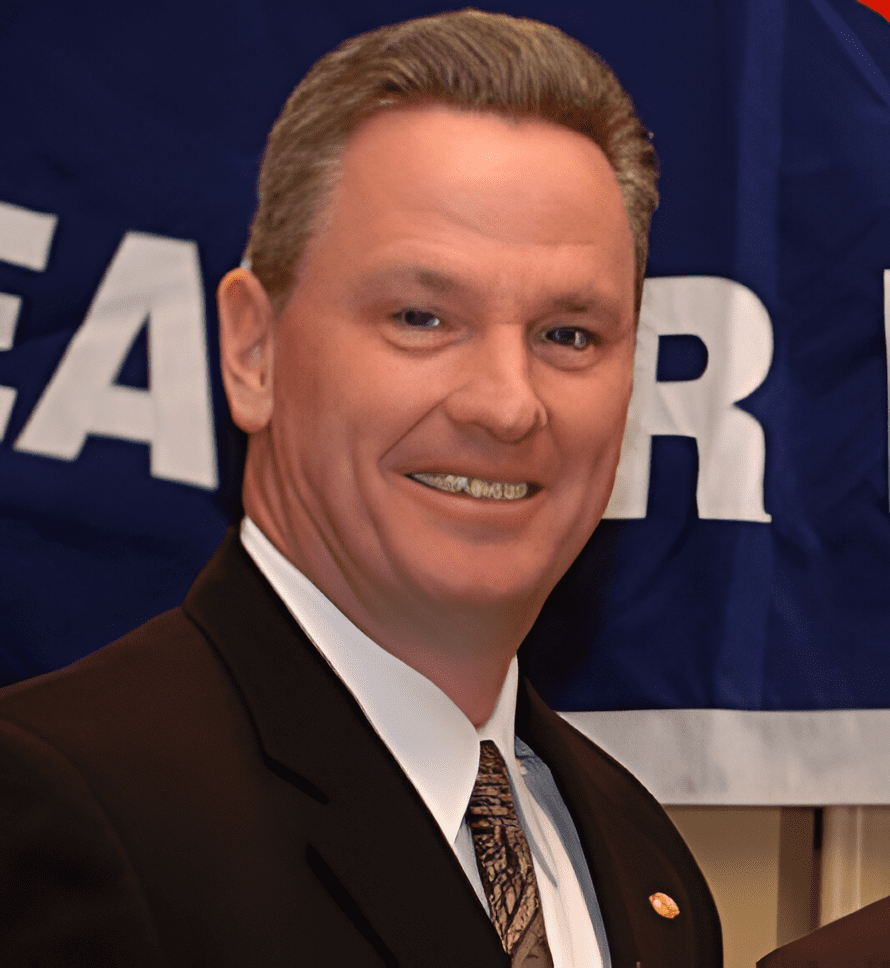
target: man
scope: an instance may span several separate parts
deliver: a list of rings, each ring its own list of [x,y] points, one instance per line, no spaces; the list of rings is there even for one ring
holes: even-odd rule
[[[394,26],[354,39],[320,61],[292,95],[269,139],[248,251],[250,267],[228,273],[219,292],[223,376],[234,420],[250,435],[243,490],[246,517],[200,576],[183,605],[67,670],[9,690],[2,700],[4,851],[0,964],[14,965],[452,966],[718,966],[720,925],[709,892],[689,852],[659,806],[631,776],[549,710],[518,675],[515,654],[551,589],[583,547],[603,513],[615,475],[629,396],[649,218],[656,202],[654,154],[626,96],[608,70],[582,46],[540,23],[466,11]]]

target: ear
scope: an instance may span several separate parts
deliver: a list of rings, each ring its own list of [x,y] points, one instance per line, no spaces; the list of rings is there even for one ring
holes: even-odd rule
[[[238,268],[227,273],[220,283],[217,293],[220,328],[220,351],[223,382],[234,422],[249,435],[261,431],[270,421],[273,408],[273,380],[275,315],[264,287],[249,270]]]

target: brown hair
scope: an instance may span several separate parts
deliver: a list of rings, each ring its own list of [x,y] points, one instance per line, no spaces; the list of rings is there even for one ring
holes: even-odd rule
[[[639,310],[647,258],[649,222],[658,202],[658,162],[649,136],[634,111],[632,101],[607,65],[594,52],[556,28],[534,20],[467,9],[394,24],[354,37],[320,59],[291,94],[269,135],[259,176],[259,201],[245,255],[279,313],[294,283],[295,270],[319,214],[337,181],[340,155],[351,132],[370,114],[406,103],[437,102],[460,109],[491,111],[516,118],[534,116],[561,124],[590,138],[602,149],[616,174],[633,234],[636,263],[636,305]]]

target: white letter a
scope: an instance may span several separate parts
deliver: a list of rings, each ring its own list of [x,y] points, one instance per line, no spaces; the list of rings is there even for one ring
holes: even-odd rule
[[[88,435],[95,434],[151,444],[151,475],[213,490],[218,482],[206,345],[203,292],[196,243],[140,233],[127,233],[107,270],[84,321],[72,339],[56,371],[14,446],[19,450],[67,460],[77,459]],[[146,319],[148,319],[149,390],[118,385],[115,380]]]

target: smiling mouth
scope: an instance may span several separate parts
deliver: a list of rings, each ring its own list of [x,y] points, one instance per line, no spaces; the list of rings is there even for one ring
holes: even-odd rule
[[[449,474],[415,473],[407,476],[429,487],[455,494],[467,494],[474,498],[492,500],[518,500],[539,489],[536,485],[525,482],[507,482],[487,481],[479,478]]]

